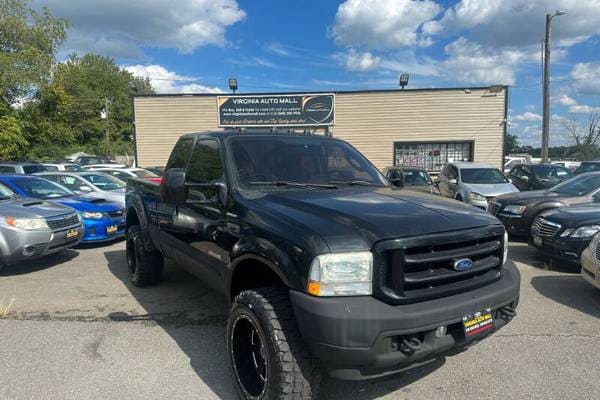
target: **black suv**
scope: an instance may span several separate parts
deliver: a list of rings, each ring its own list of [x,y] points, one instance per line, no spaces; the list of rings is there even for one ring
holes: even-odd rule
[[[349,143],[326,136],[227,131],[183,135],[170,156],[161,185],[136,178],[127,182],[127,236],[126,245],[130,279],[138,287],[160,282],[164,259],[171,259],[223,294],[231,304],[226,337],[229,359],[238,392],[245,399],[314,398],[323,372],[340,379],[358,380],[386,375],[474,343],[507,324],[514,317],[519,295],[519,273],[512,262],[507,262],[507,238],[504,227],[495,217],[453,200],[409,191],[389,185],[379,171]]]

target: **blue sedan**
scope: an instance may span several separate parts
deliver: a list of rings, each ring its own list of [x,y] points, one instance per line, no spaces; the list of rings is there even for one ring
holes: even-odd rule
[[[42,178],[28,175],[0,175],[0,182],[9,187],[18,195],[52,201],[71,207],[78,211],[82,219],[85,230],[82,241],[87,243],[107,241],[123,236],[125,232],[125,219],[123,206],[116,203],[107,201],[103,199],[96,199],[79,197],[73,192],[58,184]]]

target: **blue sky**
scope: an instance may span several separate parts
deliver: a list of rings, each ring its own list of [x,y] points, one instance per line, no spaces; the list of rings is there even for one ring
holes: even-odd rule
[[[34,0],[35,5],[47,5],[53,13],[71,21],[70,36],[59,54],[94,52],[109,56],[136,75],[149,77],[156,91],[178,93],[226,91],[227,77],[237,77],[241,92],[377,89],[397,88],[399,73],[410,73],[409,88],[483,86],[494,84],[510,84],[509,131],[518,135],[522,144],[539,145],[541,122],[541,82],[540,44],[544,31],[544,15],[558,9],[568,13],[553,20],[551,145],[569,144],[572,140],[562,127],[564,119],[574,119],[584,123],[590,111],[600,111],[600,0],[471,0],[449,1],[419,0],[276,1],[248,0],[143,0],[132,2],[117,0]]]

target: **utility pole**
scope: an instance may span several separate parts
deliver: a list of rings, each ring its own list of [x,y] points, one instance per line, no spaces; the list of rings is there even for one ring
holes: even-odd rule
[[[106,121],[105,140],[105,154],[108,158],[110,156],[109,153],[109,104],[110,102],[107,97],[105,100],[105,117]]]
[[[549,148],[549,132],[550,112],[549,95],[550,73],[551,33],[551,22],[554,17],[566,14],[566,11],[557,10],[554,14],[546,14],[545,36],[544,45],[544,59],[543,82],[543,112],[542,135],[542,144],[541,153],[542,163],[548,162]]]

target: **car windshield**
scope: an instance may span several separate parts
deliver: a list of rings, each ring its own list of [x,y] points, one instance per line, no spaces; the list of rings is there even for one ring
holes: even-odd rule
[[[76,195],[66,188],[58,184],[45,179],[39,178],[23,179],[25,178],[16,178],[11,181],[28,195],[26,196],[41,199],[54,199],[71,196]]]
[[[14,197],[14,192],[13,192],[8,188],[5,186],[0,184],[0,200],[5,200]]]
[[[374,185],[381,186],[386,185],[384,178],[379,172],[368,160],[352,147],[344,142],[326,138],[317,138],[313,136],[279,136],[265,137],[249,136],[232,138],[230,142],[238,179],[243,187],[270,186],[276,188],[318,187],[318,185],[328,185],[323,187],[334,188],[338,185]],[[302,186],[297,184],[306,184]]]
[[[572,176],[572,173],[566,168],[554,165],[536,165],[531,167],[531,169],[536,178],[541,181],[554,181],[559,182],[564,180]]]
[[[145,170],[136,170],[132,171],[137,177],[144,178],[151,178],[158,177],[158,175],[157,175],[152,172]]]
[[[581,164],[579,168],[577,168],[576,172],[579,173],[587,172],[596,171],[600,170],[600,162],[585,163],[585,162]]]
[[[77,172],[82,170],[80,166],[76,164],[73,164],[69,165],[65,165],[65,171],[73,172]]]
[[[82,178],[102,190],[108,190],[108,191],[121,189],[125,188],[125,184],[121,181],[109,175],[101,173],[96,174],[89,174],[81,175],[81,179]]]
[[[34,173],[47,171],[46,167],[45,167],[41,165],[24,165],[23,168],[24,173],[27,174],[32,174]]]
[[[599,175],[585,176],[577,176],[559,184],[550,189],[553,192],[559,193],[572,196],[583,196],[589,194],[594,191],[600,188],[600,173]]]
[[[461,170],[461,178],[462,182],[466,183],[475,184],[497,184],[508,183],[508,179],[504,175],[502,172],[495,168],[465,168]]]
[[[425,186],[434,185],[429,175],[425,171],[413,170],[404,170],[404,186]]]

